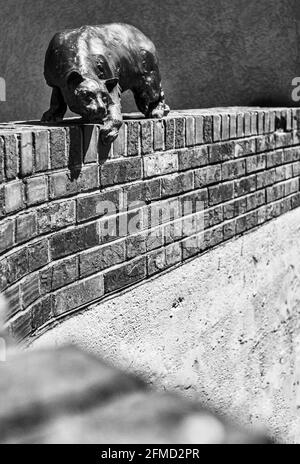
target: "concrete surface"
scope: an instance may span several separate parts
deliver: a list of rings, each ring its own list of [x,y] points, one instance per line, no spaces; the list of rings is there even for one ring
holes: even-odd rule
[[[0,121],[33,119],[40,117],[49,105],[50,91],[43,79],[43,64],[46,48],[53,34],[57,31],[82,25],[112,22],[128,22],[138,27],[155,42],[160,56],[163,82],[168,102],[173,109],[196,107],[268,104],[284,106],[291,104],[292,79],[300,74],[299,45],[300,3],[295,0],[187,0],[62,0],[0,0],[1,23],[0,34],[0,77],[6,78],[7,90],[7,102],[0,102]],[[124,97],[124,111],[136,110],[131,94]]]
[[[80,346],[129,372],[137,373],[157,388],[184,392],[187,396],[200,399],[202,403],[239,422],[266,428],[274,438],[288,443],[299,442],[300,372],[299,352],[300,348],[300,209],[298,208],[240,238],[225,244],[168,273],[94,307],[83,313],[64,321],[44,335],[33,344],[33,348],[73,343]]]

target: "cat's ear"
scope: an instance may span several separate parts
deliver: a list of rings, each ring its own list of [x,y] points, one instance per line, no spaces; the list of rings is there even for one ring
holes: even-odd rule
[[[75,71],[73,71],[68,75],[67,80],[67,84],[70,89],[74,89],[84,80],[82,76],[79,72]]]
[[[117,84],[118,84],[119,80],[118,78],[112,78],[105,80],[105,84],[108,91],[110,92],[114,89]]]

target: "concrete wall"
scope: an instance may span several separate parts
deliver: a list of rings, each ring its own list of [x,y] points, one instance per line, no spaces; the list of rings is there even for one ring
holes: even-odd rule
[[[94,307],[89,311],[67,320],[44,335],[34,343],[33,348],[74,343],[128,371],[138,373],[157,388],[179,391],[194,398],[241,423],[250,424],[265,428],[278,440],[289,443],[300,442],[299,400],[300,300],[300,210],[299,208],[250,233],[221,246],[167,274]]]
[[[43,81],[43,63],[46,47],[54,32],[79,25],[119,21],[132,23],[152,38],[159,50],[164,85],[169,103],[173,109],[236,105],[252,105],[260,102],[284,105],[290,104],[292,78],[300,75],[299,45],[299,31],[300,9],[297,0],[148,0],[38,0],[0,0],[0,75],[7,80],[7,103],[0,102],[0,121],[39,118],[48,107],[50,92]],[[135,109],[131,97],[125,97],[124,111]]]

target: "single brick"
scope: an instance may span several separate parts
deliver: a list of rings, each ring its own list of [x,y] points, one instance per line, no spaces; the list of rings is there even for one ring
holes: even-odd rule
[[[126,257],[127,259],[131,259],[139,256],[145,253],[146,251],[146,238],[147,232],[145,233],[137,234],[130,236],[126,239]],[[120,262],[125,261],[124,257],[123,259],[118,262]]]
[[[286,182],[285,181],[284,190],[284,195],[287,196],[293,194],[291,193],[296,193],[299,189],[299,179],[295,178],[297,179],[291,179]]]
[[[240,113],[238,113],[237,116],[237,137],[240,138],[244,137],[244,114]]]
[[[220,141],[221,139],[221,115],[213,115],[213,141],[216,142]]]
[[[221,179],[221,165],[216,165],[212,166],[208,166],[201,168],[195,170],[195,189],[202,188],[215,183],[219,182]]]
[[[268,168],[281,165],[283,164],[283,152],[284,151],[281,150],[272,152],[266,154],[266,164],[267,168]]]
[[[163,120],[155,120],[154,122],[153,120],[154,130],[154,150],[164,150],[164,125]]]
[[[221,143],[213,144],[209,149],[209,162],[212,163],[218,163],[220,162],[229,160],[234,158],[235,148],[234,142],[223,142],[225,143]]]
[[[246,112],[244,115],[244,133],[245,137],[251,136],[251,117],[250,113]]]
[[[67,167],[69,162],[67,154],[66,132],[64,128],[51,128],[50,133],[50,164],[52,169]]]
[[[272,186],[267,188],[266,191],[266,197],[267,203],[269,203],[277,200],[285,196],[285,185],[283,184],[276,184]]]
[[[181,208],[178,198],[170,199],[165,201],[157,202],[151,204],[148,208],[148,228],[152,228],[157,226],[163,223],[172,221],[174,219],[179,217]]]
[[[40,241],[28,246],[28,261],[29,271],[34,271],[39,269],[47,264],[48,264],[49,260],[48,243],[47,239],[44,239]]]
[[[212,116],[206,115],[204,116],[203,117],[203,137],[204,143],[212,143],[213,139],[213,121]]]
[[[165,248],[165,252],[166,266],[168,267],[173,266],[180,263],[182,260],[182,251],[181,244],[179,243],[172,243]]]
[[[193,189],[194,180],[193,173],[188,171],[188,172],[177,175],[164,176],[161,180],[161,193],[162,197],[165,197],[183,193]]]
[[[98,154],[99,134],[99,130],[97,126],[92,124],[85,124],[83,127],[83,159],[84,163],[90,163],[98,161]]]
[[[247,177],[237,180],[234,182],[234,186],[235,196],[241,196],[254,191],[256,190],[256,175],[252,175]]]
[[[274,111],[270,111],[269,114],[269,132],[272,133],[275,131],[275,113]]]
[[[13,246],[14,242],[14,221],[12,220],[5,220],[0,222],[0,253],[6,252],[7,251]]]
[[[294,195],[291,198],[291,208],[293,209],[300,206],[300,193],[298,193]]]
[[[30,272],[29,266],[28,251],[27,247],[22,249],[10,255],[7,260],[7,276],[6,276],[8,284],[12,284],[20,279]]]
[[[166,257],[165,250],[164,248],[162,249],[156,250],[150,253],[147,257],[147,272],[148,276],[151,276],[157,273],[162,271],[167,267],[166,264]]]
[[[166,118],[165,120],[164,118],[165,130],[165,150],[171,150],[175,148],[175,120],[173,119]]]
[[[159,176],[170,173],[178,171],[178,152],[168,152],[162,154],[162,153],[144,156],[143,158],[144,176],[145,178],[150,177]]]
[[[228,240],[234,237],[235,236],[236,224],[236,219],[233,220],[223,225],[223,241]]]
[[[4,141],[5,139],[5,174],[7,179],[10,180],[16,178],[18,174],[18,163],[19,159],[18,146],[18,140],[16,136],[17,135],[10,134],[12,135],[6,135]]]
[[[152,229],[148,232],[146,232],[145,237],[146,252],[162,247],[164,243],[164,235],[165,228],[163,227],[157,227],[153,229]]]
[[[247,174],[263,170],[266,168],[266,159],[265,155],[259,154],[261,155],[255,155],[251,156],[246,159],[246,170]]]
[[[293,165],[288,168],[292,167],[292,176],[300,176],[300,164],[298,163],[293,163]],[[289,177],[291,177],[290,173],[286,175]],[[288,167],[288,166],[286,166],[286,170]]]
[[[195,121],[195,145],[198,145],[203,143],[204,142],[203,135],[203,116],[199,115],[196,115],[194,119]]]
[[[164,226],[163,231],[164,242],[165,244],[169,244],[182,239],[183,237],[183,218],[179,218]],[[159,246],[158,246],[154,248],[159,248]]]
[[[33,133],[34,138],[35,156],[35,172],[39,172],[48,170],[49,166],[49,161],[50,157],[49,152],[49,134],[47,130],[37,131]]]
[[[141,131],[141,151],[142,155],[152,153],[153,151],[153,122],[150,120],[140,121]],[[163,124],[163,120],[161,123]],[[164,128],[163,126],[163,130],[164,132]]]
[[[245,175],[245,171],[246,163],[244,159],[238,160],[240,159],[236,160],[235,160],[227,162],[223,164],[222,165],[222,176],[221,174],[222,181],[231,180],[242,176]]]
[[[124,204],[126,204],[129,210],[131,204],[137,201],[142,201],[147,202],[156,200],[160,198],[160,179],[155,179],[147,180],[142,182],[138,182],[124,187]]]
[[[238,217],[236,220],[236,233],[239,234],[244,232],[256,226],[258,222],[258,218],[257,211],[253,211],[245,215],[246,216]]]
[[[201,212],[194,213],[190,215],[186,216],[183,217],[181,223],[182,221],[182,236],[184,237],[191,236],[204,230],[206,224],[205,223],[207,219],[206,216],[203,211],[199,211]]]
[[[17,312],[21,310],[20,293],[20,285],[18,284],[11,287],[4,292],[4,296],[7,302],[8,306],[8,310],[6,314],[5,315],[5,319],[6,321],[13,317]]]
[[[117,216],[112,216],[101,218],[98,222],[99,243],[102,244],[108,243],[117,239],[123,237],[127,235],[127,222],[126,225],[125,231],[121,230],[120,232],[120,216],[127,216],[124,214]]]
[[[293,108],[292,111],[292,127],[294,131],[300,130],[300,111],[297,109]]]
[[[61,258],[97,245],[99,242],[97,227],[96,223],[94,223],[81,227],[77,227],[70,230],[60,232],[55,234],[50,240],[50,249],[52,258],[55,259]]]
[[[28,206],[30,206],[46,202],[48,198],[48,184],[46,176],[37,176],[26,179],[26,201]]]
[[[53,311],[56,316],[63,314],[87,304],[89,304],[103,296],[104,292],[103,277],[102,275],[97,275],[84,280],[83,280],[57,291],[57,293],[53,295]]]
[[[26,308],[39,298],[40,294],[39,284],[39,280],[38,275],[34,275],[34,276],[27,277],[21,285],[22,304],[22,308],[25,309]]]
[[[76,256],[69,259],[64,259],[64,260],[54,264],[51,268],[51,290],[56,290],[73,282],[79,278],[78,258]],[[41,280],[42,282],[42,277]]]
[[[256,152],[258,153],[273,150],[275,147],[275,138],[274,134],[270,134],[266,135],[260,136],[256,138]]]
[[[257,135],[258,128],[257,127],[257,113],[255,112],[251,112],[251,135]]]
[[[83,159],[83,135],[82,130],[80,126],[71,126],[66,129],[67,152],[68,166],[72,168],[81,167]]]
[[[205,247],[210,248],[222,243],[223,239],[223,226],[221,225],[214,228],[210,229],[204,231],[204,235]]]
[[[5,190],[4,186],[0,186],[0,219],[6,216],[5,207]]]
[[[190,237],[186,239],[181,242],[182,252],[182,260],[185,260],[197,255],[202,252],[205,248],[206,246],[204,237],[204,233],[202,233],[191,237]]]
[[[196,190],[180,196],[179,200],[182,206],[182,210],[181,210],[183,215],[190,214],[194,212],[201,211],[205,209],[208,205],[208,193],[207,189],[202,189],[200,190]]]
[[[288,147],[292,145],[293,145],[293,134],[289,132],[281,132],[279,131],[275,133],[275,147],[277,148],[281,148]]]
[[[185,145],[185,119],[181,117],[179,117],[175,119],[175,148],[183,148]]]
[[[237,117],[235,113],[234,114],[230,114],[230,121],[229,138],[231,139],[236,138],[237,134]]]
[[[195,121],[193,117],[191,116],[187,116],[186,119],[186,146],[194,146],[195,144]]]
[[[222,114],[221,135],[221,140],[228,140],[230,137],[230,118],[228,114]]]
[[[144,279],[146,276],[146,260],[145,255],[128,263],[119,265],[112,269],[107,271],[104,275],[104,282],[105,294],[112,292],[119,289],[124,288],[137,282]]]
[[[283,163],[290,163],[294,161],[294,153],[295,149],[293,148],[285,148],[283,151]]]
[[[130,156],[135,156],[139,154],[139,149],[140,131],[140,127],[138,121],[129,121],[125,124],[127,124],[127,155]]]
[[[36,212],[28,212],[30,213],[25,213],[21,215],[16,218],[16,242],[18,243],[22,243],[26,241],[30,240],[36,236],[37,232],[37,221]]]
[[[267,112],[264,112],[264,133],[266,134],[270,133],[270,115],[269,111],[265,111]]]
[[[270,185],[274,184],[275,180],[275,169],[271,169],[263,172],[259,172],[257,175],[257,189],[263,188]]]
[[[209,205],[214,205],[225,202],[233,198],[234,193],[233,182],[230,182],[222,184],[215,186],[209,187]]]
[[[37,209],[37,219],[38,229],[40,234],[48,233],[66,227],[75,223],[76,217],[75,202],[74,200],[65,201],[56,203],[50,203],[46,206],[41,207]]]
[[[178,166],[180,171],[191,169],[203,166],[208,164],[208,146],[201,146],[190,149],[178,150]]]
[[[30,336],[32,331],[31,320],[31,313],[32,312],[29,311],[25,312],[21,312],[19,317],[13,320],[10,324],[10,330],[13,338],[19,343],[26,339]]]
[[[83,168],[79,175],[77,179],[72,177],[69,171],[54,173],[49,176],[50,198],[53,199],[59,198],[82,192],[86,192],[90,190],[93,190],[99,187],[99,177],[98,170],[96,165],[92,165]]]
[[[126,257],[125,252],[125,241],[121,240],[105,245],[99,247],[90,251],[85,252],[80,255],[80,277],[84,277],[95,273],[108,268],[125,261]]]
[[[4,181],[5,177],[4,167],[5,151],[4,139],[1,136],[0,138],[0,184]]]
[[[33,331],[35,331],[48,322],[49,322],[52,316],[52,296],[46,296],[46,297],[37,302],[32,306],[31,311],[32,327]]]
[[[266,202],[266,197],[265,190],[261,190],[259,191],[254,193],[248,196],[247,197],[246,202],[247,200],[247,206],[246,210],[249,211],[257,208],[265,204]]]
[[[0,261],[0,291],[2,291],[6,290],[8,286],[11,282],[10,281],[11,279],[9,267],[9,263],[7,259],[5,258]]]
[[[130,182],[132,181],[141,179],[142,174],[141,167],[141,160],[140,156],[135,158],[112,161],[107,162],[103,165],[102,165],[100,170],[101,184],[103,186],[109,186],[117,184]]]
[[[6,213],[10,213],[15,212],[20,210],[24,207],[23,194],[23,183],[20,181],[15,181],[5,185],[5,209]]]
[[[250,139],[238,141],[235,142],[234,151],[234,157],[237,158],[245,156],[256,153],[256,142],[254,138]]]
[[[263,111],[259,111],[257,114],[257,123],[258,133],[259,135],[264,133],[264,113]]]
[[[115,189],[83,197],[77,199],[77,221],[80,222],[90,219],[100,217],[106,215],[116,214],[118,212],[122,210],[123,201],[122,192],[121,190]]]
[[[32,133],[30,132],[22,132],[21,135],[21,163],[20,167],[21,175],[23,176],[27,176],[33,173],[33,140]]]

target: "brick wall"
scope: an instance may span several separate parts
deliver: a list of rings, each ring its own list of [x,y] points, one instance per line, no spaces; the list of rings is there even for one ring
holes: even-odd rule
[[[300,205],[299,177],[300,173],[300,109],[240,109],[193,111],[172,114],[164,120],[126,120],[117,139],[111,147],[101,145],[98,126],[79,124],[75,121],[67,121],[63,127],[28,124],[0,124],[0,291],[6,295],[10,305],[6,319],[13,336],[20,340],[33,336],[47,324],[60,317],[171,268],[225,241],[240,235]]]

